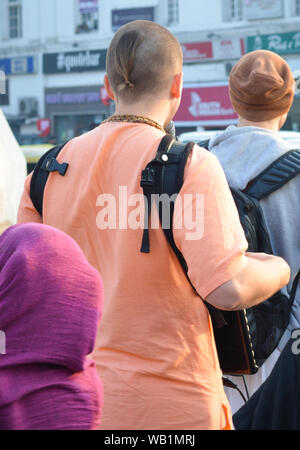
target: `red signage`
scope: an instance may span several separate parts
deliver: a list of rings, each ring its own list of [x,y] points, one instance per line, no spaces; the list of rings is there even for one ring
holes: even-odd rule
[[[228,125],[236,122],[238,117],[234,111],[229,96],[228,85],[222,85],[208,85],[184,87],[181,104],[179,109],[174,119],[177,125],[181,123],[184,125],[200,125],[209,126]]]
[[[106,87],[101,87],[100,90],[100,95],[102,103],[106,106],[109,106],[110,104],[110,98],[105,88]]]
[[[214,60],[233,59],[240,59],[245,53],[244,39],[234,38],[236,39],[229,39],[217,40],[213,42],[213,56]]]
[[[198,43],[188,43],[182,44],[184,62],[193,62],[205,59],[209,59],[213,58],[213,51],[212,42],[202,42]]]
[[[239,38],[234,38],[232,39],[222,39],[218,40],[194,43],[186,43],[182,44],[184,63],[194,62],[198,62],[202,60],[208,60],[239,59],[245,53],[244,44],[244,40]]]
[[[51,129],[51,120],[49,119],[39,119],[37,122],[37,128],[39,132],[39,136],[43,137],[47,137],[50,133]]]

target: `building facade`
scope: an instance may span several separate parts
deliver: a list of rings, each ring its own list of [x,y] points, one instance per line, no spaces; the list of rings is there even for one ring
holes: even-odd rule
[[[91,129],[112,113],[114,107],[109,100],[103,87],[106,52],[114,32],[126,22],[138,19],[151,20],[169,28],[182,44],[184,56],[184,87],[181,107],[175,118],[177,128],[181,131],[193,130],[199,128],[223,128],[237,119],[230,102],[228,92],[228,78],[232,67],[244,53],[261,48],[275,51],[287,60],[295,74],[300,76],[300,0],[198,0],[0,0],[0,71],[6,75],[5,93],[0,94],[0,103],[17,137],[24,135],[56,136],[58,141],[63,141]],[[300,99],[297,95],[286,125],[289,129],[300,130]]]

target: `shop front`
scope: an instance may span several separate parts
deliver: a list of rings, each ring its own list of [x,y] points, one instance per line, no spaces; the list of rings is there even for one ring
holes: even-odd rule
[[[45,90],[45,107],[46,115],[51,121],[52,127],[51,134],[55,136],[58,143],[64,142],[78,136],[91,130],[97,126],[106,118],[110,115],[111,107],[110,103],[107,99],[103,97],[103,86],[88,86],[61,88],[49,88]]]
[[[8,120],[8,122],[17,140],[19,140],[21,129],[27,119],[38,116],[38,100],[35,89],[30,91],[33,95],[25,93],[23,85],[20,83],[20,79],[32,86],[36,86],[36,78],[38,71],[38,59],[37,55],[31,55],[27,56],[17,56],[0,58],[0,104]],[[28,76],[31,78],[29,82]]]
[[[94,82],[82,86],[78,80],[78,74],[86,75],[90,79],[97,80],[105,71],[106,49],[92,49],[89,50],[63,51],[54,53],[47,53],[43,55],[43,72],[46,77],[46,86],[50,86],[45,89],[45,119],[51,119],[51,135],[55,137],[57,142],[60,143],[78,136],[94,128],[104,119],[109,116],[112,109],[111,103],[105,91],[103,86]],[[67,79],[69,79],[68,87],[64,87]],[[82,2],[81,5],[86,7],[87,2]],[[73,75],[76,81],[74,82]]]

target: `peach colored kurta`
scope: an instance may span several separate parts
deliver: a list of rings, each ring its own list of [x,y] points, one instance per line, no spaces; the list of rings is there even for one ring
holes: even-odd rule
[[[99,270],[103,278],[105,295],[103,315],[93,356],[104,386],[104,400],[102,429],[163,429],[168,430],[227,429],[231,427],[231,412],[223,387],[210,318],[203,302],[194,292],[167,242],[161,229],[150,230],[151,254],[140,253],[143,231],[141,226],[132,227],[132,223],[143,223],[143,206],[134,195],[143,193],[140,187],[141,172],[154,156],[163,135],[161,131],[144,124],[107,123],[67,144],[59,156],[59,162],[69,162],[69,168],[65,177],[51,173],[45,190],[43,222],[66,232],[78,242],[91,264]],[[181,191],[181,199],[187,194],[188,203],[184,204],[203,225],[203,231],[197,240],[190,240],[188,227],[183,220],[183,229],[174,229],[175,239],[188,264],[190,279],[202,298],[206,298],[211,292],[236,275],[246,264],[245,252],[247,245],[233,200],[223,172],[216,158],[208,152],[195,146],[186,168],[184,185]],[[26,183],[19,213],[19,222],[41,221],[29,199],[30,176]],[[175,216],[177,225],[180,221],[180,206],[176,201]],[[126,202],[125,191],[129,200],[127,215],[123,212]],[[126,230],[127,216],[132,228]],[[203,202],[197,204],[196,193]],[[103,225],[105,221],[111,227],[106,229]],[[104,202],[103,194],[112,207]]]

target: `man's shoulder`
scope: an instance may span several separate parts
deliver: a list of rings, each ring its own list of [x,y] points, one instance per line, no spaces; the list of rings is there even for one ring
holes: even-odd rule
[[[222,167],[217,157],[206,149],[202,148],[195,144],[187,162],[184,179],[190,185],[194,185],[196,189],[197,186],[203,183],[211,185],[211,184],[216,182],[217,179],[225,179],[225,175]]]
[[[208,166],[213,167],[220,167],[220,164],[218,158],[212,153],[205,148],[201,147],[197,144],[195,144],[192,151],[191,152],[190,157],[188,163],[190,170],[197,168]]]
[[[65,144],[63,148],[66,149],[71,150],[75,150],[79,148],[84,152],[85,149],[89,149],[92,146],[97,144],[97,138],[101,132],[98,127],[81,135],[73,138],[67,142]]]

